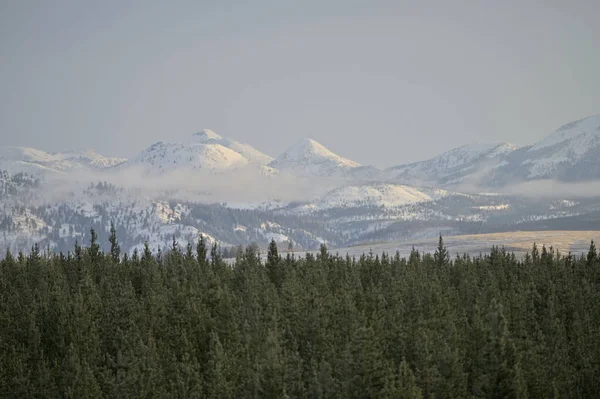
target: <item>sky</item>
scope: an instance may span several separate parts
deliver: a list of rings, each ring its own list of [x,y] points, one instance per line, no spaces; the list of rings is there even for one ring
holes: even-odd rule
[[[253,1],[53,0],[5,0],[0,2],[0,145],[28,146],[50,151],[91,148],[110,156],[132,157],[156,141],[179,141],[204,128],[249,144],[274,157],[304,137],[313,138],[340,155],[364,164],[386,167],[429,158],[441,152],[463,144],[507,141],[522,146],[539,140],[567,122],[600,113],[600,2],[595,0],[561,1],[406,1],[302,0]]]

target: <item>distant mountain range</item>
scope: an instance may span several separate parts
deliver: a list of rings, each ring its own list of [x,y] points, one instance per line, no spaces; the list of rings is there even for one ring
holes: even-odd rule
[[[75,240],[86,240],[90,226],[104,232],[115,221],[125,250],[140,249],[147,240],[153,248],[165,245],[175,236],[183,242],[195,240],[200,233],[223,246],[274,240],[283,243],[290,241],[298,248],[315,248],[322,242],[337,246],[385,240],[427,238],[441,233],[448,234],[558,228],[593,228],[600,220],[600,194],[579,197],[573,193],[557,192],[553,198],[531,198],[503,190],[517,183],[548,179],[565,182],[600,181],[600,118],[600,114],[567,124],[536,144],[520,148],[506,143],[468,145],[449,150],[429,160],[397,166],[383,170],[356,162],[336,154],[313,139],[305,138],[274,158],[244,143],[222,137],[210,130],[203,130],[180,142],[157,142],[130,160],[107,157],[90,150],[55,153],[20,147],[0,147],[0,247],[9,246],[14,250],[26,249],[36,242],[61,250],[70,249]],[[238,192],[255,194],[251,200],[231,194],[210,197],[216,180],[218,189],[238,188]],[[70,175],[88,177],[83,184],[69,184]],[[199,187],[205,196],[201,198],[187,191],[191,186]],[[133,179],[117,181],[124,172],[135,172]],[[161,190],[164,180],[179,184]],[[171,179],[171,173],[183,172],[182,179]],[[137,180],[146,180],[150,185],[136,187]]]
[[[106,169],[120,164],[126,161],[125,159],[115,158],[110,158],[99,154],[92,150],[72,151],[57,153],[50,153],[31,148],[0,146],[0,170],[4,170],[13,173],[29,173],[33,174],[54,173],[65,173]]]
[[[384,170],[364,165],[336,154],[315,140],[307,138],[301,140],[276,158],[267,155],[248,144],[222,137],[208,129],[194,134],[189,140],[174,143],[160,142],[153,144],[131,160],[107,157],[90,150],[59,153],[49,153],[31,148],[11,147],[0,147],[0,170],[38,174],[46,172],[65,173],[76,171],[102,170],[118,166],[118,170],[139,166],[148,174],[153,175],[180,170],[189,170],[201,173],[219,174],[247,170],[269,176],[282,173],[305,178],[340,178],[352,181],[390,182],[405,184],[452,187],[466,184],[483,187],[500,187],[517,182],[545,179],[573,182],[600,179],[600,114],[566,124],[542,140],[532,145],[520,148],[508,143],[466,145],[452,149],[428,160],[395,166]]]
[[[600,114],[566,124],[550,135],[535,144],[519,148],[508,143],[485,145],[468,145],[451,150],[426,161],[394,167],[385,171],[388,177],[394,180],[406,182],[425,182],[436,185],[453,185],[468,184],[484,187],[501,187],[518,182],[546,179],[568,182],[576,182],[594,180],[600,180]]]

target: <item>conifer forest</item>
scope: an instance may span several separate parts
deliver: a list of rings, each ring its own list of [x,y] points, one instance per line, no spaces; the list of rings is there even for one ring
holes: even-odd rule
[[[598,398],[600,394],[600,260],[593,242],[587,255],[561,254],[551,248],[532,246],[530,253],[521,260],[498,246],[477,257],[450,253],[441,239],[435,254],[412,253],[408,259],[392,254],[366,254],[357,259],[335,254],[322,245],[319,255],[278,254],[274,241],[264,262],[253,246],[238,252],[235,261],[224,260],[217,246],[208,247],[204,239],[186,246],[174,241],[170,250],[153,253],[148,246],[140,253],[122,254],[114,227],[110,239],[110,251],[103,252],[95,231],[86,247],[77,244],[69,253],[55,253],[35,246],[28,255],[7,253],[0,264],[0,396],[10,398]]]

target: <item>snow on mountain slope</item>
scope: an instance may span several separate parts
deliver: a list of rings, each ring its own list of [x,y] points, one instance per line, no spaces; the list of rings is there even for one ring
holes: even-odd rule
[[[486,180],[490,185],[499,186],[505,186],[526,181],[539,180],[554,180],[571,183],[581,181],[600,180],[600,114],[566,124],[550,135],[531,146],[521,148],[506,155],[500,165],[486,176]]]
[[[385,173],[390,179],[412,182],[423,182],[432,183],[451,184],[460,182],[470,178],[474,174],[480,174],[483,168],[487,168],[494,167],[501,162],[502,157],[516,150],[516,147],[508,143],[502,143],[500,144],[475,144],[462,146],[443,153],[429,160],[393,167],[386,170]]]
[[[48,174],[57,174],[61,173],[60,171],[53,169],[37,164],[28,162],[20,161],[9,161],[0,159],[0,170],[6,171],[12,175],[20,173],[24,173],[30,175],[38,177]]]
[[[600,115],[595,115],[564,125],[555,132],[529,148],[527,152],[528,158],[521,163],[529,168],[528,178],[536,178],[557,177],[556,173],[560,174],[564,171],[573,167],[577,168],[578,164],[583,161],[582,169],[589,166],[585,158],[593,158],[600,150]],[[576,174],[583,175],[588,174],[583,169]]]
[[[12,174],[8,171],[4,170],[0,170],[0,201],[5,200],[9,196],[13,196],[17,197],[23,194],[25,190],[36,187],[39,183],[39,179],[37,179],[32,175],[23,173],[19,173],[15,175]],[[19,198],[20,201],[23,198]]]
[[[45,173],[54,173],[95,170],[102,169],[117,165],[125,161],[124,159],[106,157],[91,150],[73,151],[58,153],[50,153],[31,148],[21,147],[13,147],[5,146],[0,148],[0,169],[9,171],[14,174],[22,172],[37,175]]]
[[[154,144],[145,150],[128,164],[133,165],[143,165],[147,173],[161,173],[179,169],[198,170],[200,169],[212,172],[220,172],[237,169],[247,165],[250,161],[239,153],[233,150],[218,144],[192,143],[167,143],[159,142]]]
[[[344,186],[333,190],[313,201],[300,207],[296,210],[301,213],[337,208],[381,207],[388,208],[393,208],[411,204],[431,201],[444,197],[448,193],[443,190],[426,190],[415,187],[403,185],[380,183],[375,184],[353,185]]]
[[[187,141],[169,143],[159,142],[152,145],[142,152],[138,157],[123,165],[123,167],[142,166],[145,172],[151,174],[157,174],[179,170],[203,172],[214,174],[237,171],[244,169],[265,176],[273,176],[279,172],[264,164],[271,158],[248,145],[224,138],[210,130],[206,129],[201,132],[195,134]]]
[[[340,156],[334,153],[316,141],[308,138],[304,138],[290,148],[283,154],[269,164],[273,168],[293,174],[302,177],[341,177],[347,172],[353,169],[362,166],[358,163]]]
[[[41,164],[46,163],[50,163],[56,159],[49,153],[32,148],[6,146],[2,146],[0,149],[0,159],[4,161],[18,161],[36,163]]]
[[[531,180],[549,179],[570,182],[600,180],[600,114],[566,124],[553,133],[531,146],[518,148],[508,144],[477,145],[465,146],[454,149],[429,160],[390,168],[383,172],[390,180],[410,184],[423,184],[444,185],[467,184],[494,187],[500,187]]]
[[[576,154],[582,154],[586,152],[589,147],[584,145],[591,139],[597,139],[600,135],[600,114],[581,119],[564,125],[556,131],[542,140],[538,142],[529,149],[529,152],[533,152],[560,144],[572,146],[572,148]]]
[[[336,189],[326,194],[317,204],[317,208],[322,209],[340,207],[375,206],[395,207],[413,203],[431,201],[433,197],[414,187],[402,185],[384,184],[372,184],[370,185],[347,186]]]
[[[273,158],[259,151],[250,145],[226,138],[224,138],[217,134],[213,130],[205,129],[200,132],[194,134],[191,142],[207,144],[219,144],[241,154],[251,162],[262,165],[266,165],[271,162]]]
[[[126,159],[120,158],[115,158],[107,157],[96,152],[88,149],[89,150],[70,151],[52,154],[59,160],[61,160],[68,169],[80,168],[83,169],[102,169],[116,166],[126,161]]]

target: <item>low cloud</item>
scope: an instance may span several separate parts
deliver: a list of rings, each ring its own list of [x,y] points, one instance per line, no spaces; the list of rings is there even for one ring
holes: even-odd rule
[[[451,187],[452,191],[462,192],[474,194],[491,192],[503,195],[545,199],[582,198],[591,198],[600,197],[600,182],[595,181],[570,183],[551,179],[537,180],[516,182],[497,188],[491,189],[485,186],[465,183]]]
[[[535,180],[507,186],[499,192],[510,195],[517,195],[536,198],[585,198],[600,197],[600,182],[584,182],[570,183],[553,180]]]
[[[110,171],[90,172],[81,172],[73,174],[48,176],[44,180],[43,195],[35,201],[38,205],[63,201],[78,198],[77,193],[81,193],[92,184],[106,182],[126,190],[128,194],[159,199],[168,199],[201,203],[258,203],[266,201],[279,201],[286,202],[310,200],[340,186],[344,182],[330,179],[307,179],[284,174],[272,176],[262,175],[260,170],[246,169],[215,174],[201,170],[187,170],[183,169],[152,175],[147,174],[143,168],[134,166],[125,168],[116,168]]]

